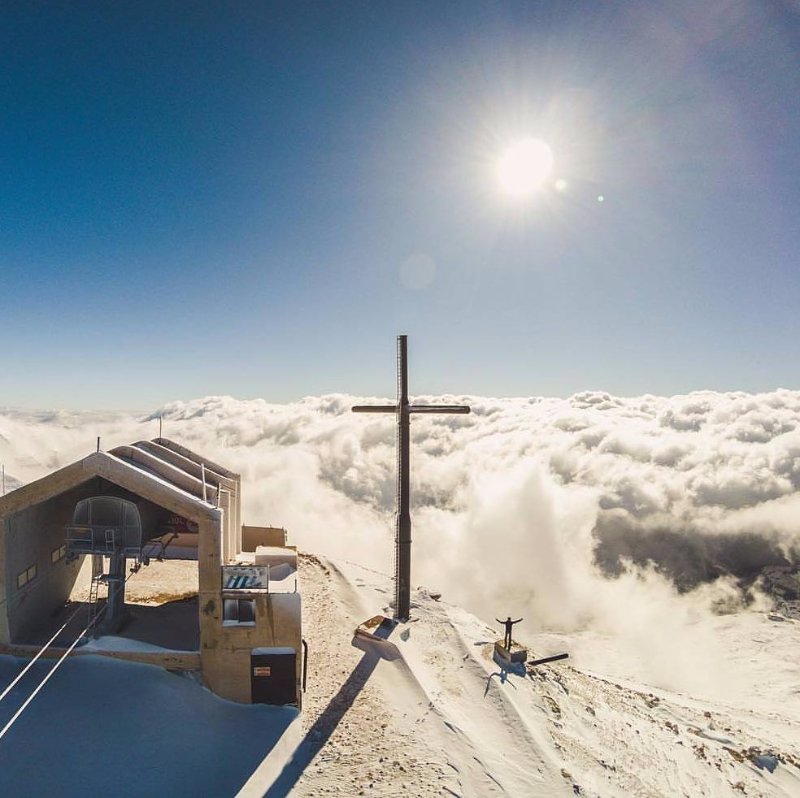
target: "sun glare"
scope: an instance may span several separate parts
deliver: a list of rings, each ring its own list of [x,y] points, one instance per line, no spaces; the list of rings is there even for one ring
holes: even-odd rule
[[[539,190],[551,174],[554,164],[553,152],[546,142],[538,139],[528,138],[516,143],[505,150],[500,157],[498,165],[498,175],[501,186],[507,194],[520,197],[530,195]]]

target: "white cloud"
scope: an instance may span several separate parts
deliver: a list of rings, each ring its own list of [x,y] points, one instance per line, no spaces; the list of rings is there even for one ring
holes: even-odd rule
[[[747,582],[766,564],[800,558],[800,392],[782,390],[765,394],[699,392],[688,396],[623,398],[587,391],[565,400],[446,397],[446,402],[470,402],[471,416],[419,416],[413,419],[414,581],[438,588],[485,616],[520,612],[538,629],[608,628],[623,637],[641,641],[669,615],[670,623],[731,592],[733,581],[719,578],[727,574]],[[283,405],[218,397],[171,403],[143,420],[122,415],[0,412],[0,458],[9,473],[26,482],[93,451],[98,434],[104,447],[158,435],[158,416],[163,416],[164,434],[242,473],[245,483],[245,517],[248,522],[285,524],[299,546],[391,571],[395,476],[394,418],[350,414],[351,404],[385,400],[332,394]]]

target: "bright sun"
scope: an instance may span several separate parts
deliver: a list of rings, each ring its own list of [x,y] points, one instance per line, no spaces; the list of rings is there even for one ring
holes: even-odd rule
[[[526,138],[507,148],[502,154],[498,163],[498,174],[501,186],[508,194],[520,197],[530,195],[540,189],[553,170],[554,158],[551,148],[542,139]]]

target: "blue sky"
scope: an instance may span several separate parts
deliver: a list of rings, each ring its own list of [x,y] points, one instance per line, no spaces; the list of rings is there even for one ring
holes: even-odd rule
[[[787,4],[705,3],[79,3],[5,4],[0,12],[0,342],[0,406],[149,409],[172,399],[221,393],[279,401],[332,391],[388,395],[394,391],[394,335],[409,333],[413,392],[564,396],[588,388],[623,394],[798,387],[795,364],[800,327],[800,174],[800,15]],[[566,191],[546,187],[530,200],[511,199],[499,189],[495,164],[505,146],[531,135],[549,142]],[[427,263],[425,286],[406,280],[410,263]]]

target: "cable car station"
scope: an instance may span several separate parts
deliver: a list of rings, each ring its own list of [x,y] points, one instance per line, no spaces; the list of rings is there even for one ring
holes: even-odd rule
[[[287,545],[285,529],[241,524],[241,478],[236,474],[168,439],[159,438],[92,454],[0,498],[0,652],[25,657],[91,654],[111,656],[200,674],[205,685],[217,695],[237,702],[302,705],[303,671],[301,609],[296,548]],[[169,560],[197,561],[196,594],[153,606],[126,602],[126,584],[142,570],[156,569]],[[91,580],[88,593],[75,598],[80,569]]]

